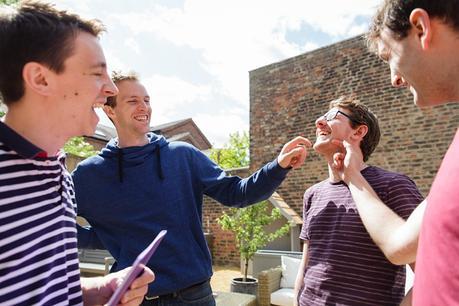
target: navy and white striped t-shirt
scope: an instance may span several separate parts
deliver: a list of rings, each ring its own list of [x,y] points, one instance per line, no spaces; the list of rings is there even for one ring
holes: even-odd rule
[[[306,191],[304,197],[304,222],[300,238],[309,241],[308,250],[308,263],[304,277],[304,286],[300,295],[300,305],[399,305],[404,295],[405,273],[405,267],[394,265],[388,261],[382,252],[374,243],[364,227],[351,194],[347,185],[342,182],[332,183],[327,180],[313,186]],[[405,220],[421,201],[422,197],[413,181],[406,176],[374,167],[368,167],[363,170],[362,174],[384,203]]]
[[[37,157],[40,150],[0,121],[0,305],[82,305],[82,297],[78,259],[75,217],[75,203],[72,180],[64,165],[64,157]]]

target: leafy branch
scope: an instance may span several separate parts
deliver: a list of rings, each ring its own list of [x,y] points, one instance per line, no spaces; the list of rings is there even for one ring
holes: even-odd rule
[[[255,253],[270,242],[288,233],[290,229],[290,225],[286,224],[271,233],[266,232],[265,227],[269,225],[273,222],[281,218],[281,214],[279,208],[273,208],[270,214],[268,211],[269,205],[267,200],[242,209],[232,208],[216,220],[223,230],[229,230],[235,234],[236,242],[240,253],[245,262],[244,275],[244,282],[247,278],[248,264],[250,259],[252,259]]]
[[[67,141],[67,142],[64,146],[64,152],[69,153],[80,157],[85,158],[95,155],[98,153],[93,146],[84,140],[84,137],[74,137]]]

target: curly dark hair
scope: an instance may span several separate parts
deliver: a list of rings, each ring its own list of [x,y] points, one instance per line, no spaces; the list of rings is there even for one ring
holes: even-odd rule
[[[351,126],[352,128],[356,128],[360,125],[365,125],[368,127],[368,131],[360,144],[360,146],[363,156],[364,161],[367,161],[379,143],[381,134],[378,120],[376,116],[368,107],[363,104],[353,95],[349,95],[347,96],[342,96],[337,99],[330,102],[330,109],[339,107],[347,110],[350,112]]]
[[[367,44],[371,51],[376,51],[376,44],[380,37],[382,31],[385,27],[391,31],[395,39],[400,40],[406,37],[411,27],[409,19],[411,13],[414,9],[419,8],[424,9],[429,15],[432,18],[438,19],[447,24],[459,32],[459,0],[384,0],[374,16],[368,32],[366,36]]]

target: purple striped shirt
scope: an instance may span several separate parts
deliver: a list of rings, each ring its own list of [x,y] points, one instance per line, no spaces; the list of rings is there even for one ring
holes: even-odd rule
[[[308,252],[308,263],[304,277],[304,284],[300,296],[300,305],[399,305],[404,295],[405,267],[391,264],[380,250],[374,243],[363,225],[350,192],[346,184],[342,182],[334,183],[325,180],[311,187],[305,192],[304,199],[303,218],[304,222],[300,238],[309,241]],[[383,202],[399,215],[406,219],[421,201],[422,197],[413,181],[403,175],[371,166],[363,169],[362,174],[373,188]]]

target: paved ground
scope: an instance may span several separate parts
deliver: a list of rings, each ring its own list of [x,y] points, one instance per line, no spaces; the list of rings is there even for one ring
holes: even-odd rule
[[[213,266],[214,273],[211,282],[212,289],[213,291],[228,292],[230,291],[230,286],[231,280],[235,277],[239,277],[242,275],[241,274],[238,267],[231,267]]]

